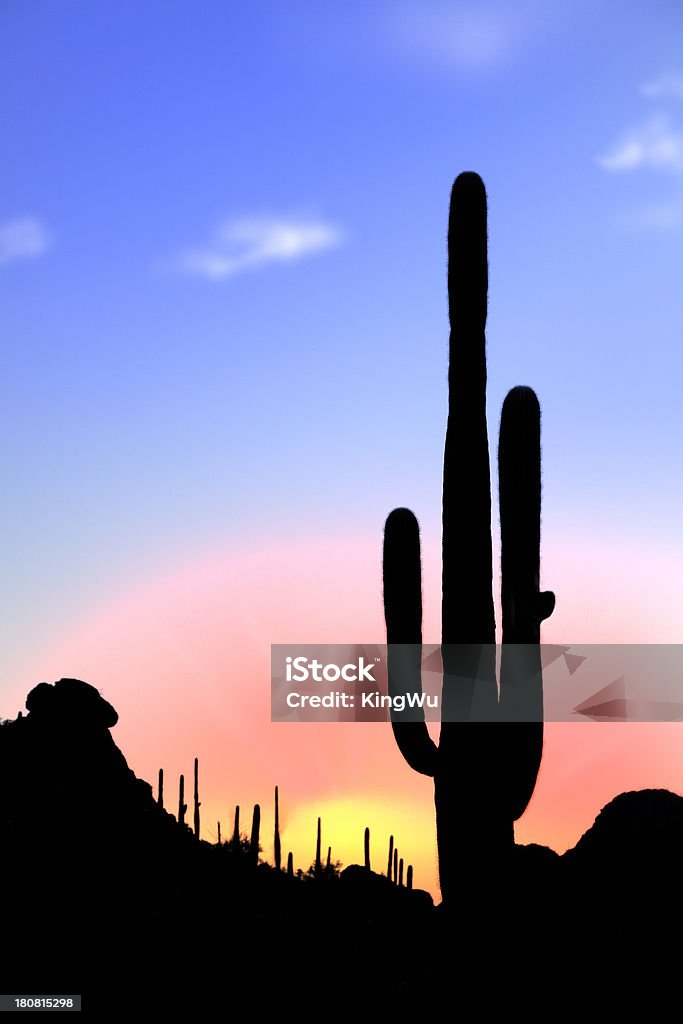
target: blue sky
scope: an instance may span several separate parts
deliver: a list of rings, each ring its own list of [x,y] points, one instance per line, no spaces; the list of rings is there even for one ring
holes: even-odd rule
[[[260,538],[378,532],[391,506],[409,503],[430,533],[438,532],[446,370],[445,233],[450,182],[461,169],[477,169],[488,187],[490,220],[489,413],[493,438],[504,393],[519,382],[536,388],[544,410],[544,523],[553,533],[581,530],[638,545],[646,535],[681,550],[682,325],[683,183],[683,10],[678,3],[400,3],[129,2],[5,0],[0,5],[0,114],[4,156],[0,170],[0,280],[3,352],[2,397],[4,679],[29,645],[141,578],[218,544],[255,544]]]

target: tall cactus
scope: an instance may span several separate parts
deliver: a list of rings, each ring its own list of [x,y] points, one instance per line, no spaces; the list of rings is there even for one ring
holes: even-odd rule
[[[367,871],[371,871],[370,852],[370,828],[366,826],[364,836],[364,866]]]
[[[199,840],[200,836],[200,814],[199,809],[201,805],[199,799],[198,763],[198,758],[194,758],[194,834],[196,839]]]
[[[217,823],[217,841],[219,848],[222,844],[221,827],[221,824],[219,820]]]
[[[499,700],[495,668],[495,625],[492,576],[491,497],[487,427],[485,333],[488,281],[486,194],[481,177],[469,171],[458,176],[452,188],[448,235],[448,288],[450,325],[449,398],[443,474],[442,656],[443,660],[442,723],[438,746],[432,741],[422,713],[392,711],[392,726],[398,747],[412,769],[434,778],[440,882],[445,902],[460,894],[471,879],[489,877],[514,845],[514,822],[522,815],[533,792],[542,754],[542,691],[539,624],[553,612],[554,594],[539,592],[540,504],[540,408],[531,388],[514,388],[504,401],[501,420],[499,462],[502,569],[503,646]],[[387,518],[384,541],[384,602],[388,646],[389,680],[391,695],[421,691],[422,604],[419,527],[409,509],[396,509]],[[489,712],[478,721],[467,720],[475,689],[478,701],[482,696]],[[525,645],[522,666],[509,644]],[[526,706],[513,708],[522,691]],[[522,672],[525,685],[514,687]]]
[[[240,822],[240,809],[238,804],[235,809],[234,824],[234,828],[232,842],[232,849],[235,854],[241,851],[239,826]]]
[[[162,810],[164,806],[164,773],[163,768],[160,767],[158,777],[158,793],[157,804]]]
[[[292,878],[294,874],[293,861],[293,855],[292,851],[289,851],[287,861],[287,875]]]
[[[275,803],[274,838],[274,856],[275,866],[277,870],[281,870],[281,845],[279,827],[279,795],[278,786],[275,786]]]
[[[178,817],[178,822],[181,826],[185,824],[185,813],[187,810],[187,806],[184,801],[184,775],[181,773],[179,781],[179,794]]]
[[[392,880],[393,858],[394,838],[391,834],[389,841],[388,863],[387,866],[387,878],[390,882]]]
[[[249,852],[251,860],[255,865],[258,863],[259,851],[260,816],[260,805],[257,803],[254,807]]]
[[[406,882],[406,886],[409,891],[413,889],[413,866],[408,864]]]
[[[398,875],[398,886],[401,887],[403,886],[404,862],[403,858],[400,858],[399,862]]]

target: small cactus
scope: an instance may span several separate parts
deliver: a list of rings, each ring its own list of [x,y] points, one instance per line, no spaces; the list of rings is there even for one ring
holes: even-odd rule
[[[195,758],[194,763],[194,834],[196,839],[198,840],[200,836],[200,814],[199,809],[201,805],[199,799],[198,766],[198,758]]]
[[[249,851],[251,860],[254,865],[258,864],[259,848],[260,816],[260,805],[256,804],[254,807],[252,823],[252,827]]]
[[[238,804],[235,809],[234,824],[234,828],[232,842],[232,846],[233,852],[240,852],[241,847],[240,840],[239,824],[240,820],[240,809]]]
[[[401,887],[403,886],[403,882],[404,862],[403,858],[400,858],[399,862],[398,879],[398,886]]]
[[[389,841],[389,849],[387,871],[387,877],[390,882],[392,879],[393,855],[394,838],[391,834]]]
[[[394,847],[393,860],[393,872],[392,879],[394,884],[397,884],[398,878],[398,851],[396,847]]]
[[[287,864],[287,875],[292,878],[294,874],[293,861],[293,854],[291,851],[288,853]]]
[[[278,786],[275,786],[275,810],[274,833],[274,856],[275,866],[277,870],[281,870],[281,846],[279,828],[279,795]]]
[[[321,818],[318,816],[317,825],[317,832],[316,853],[314,873],[316,878],[320,878],[322,874],[321,849]]]
[[[181,826],[185,824],[185,813],[187,810],[187,805],[184,801],[184,775],[181,773],[179,781],[179,794],[178,817],[178,822]]]
[[[407,871],[406,884],[406,888],[411,891],[413,887],[413,865],[408,865]]]
[[[371,871],[370,852],[370,828],[366,826],[364,836],[364,866],[367,871]]]

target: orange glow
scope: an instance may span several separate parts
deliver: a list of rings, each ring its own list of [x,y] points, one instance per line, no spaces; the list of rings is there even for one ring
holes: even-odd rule
[[[283,857],[292,848],[296,865],[307,869],[314,857],[316,817],[323,816],[323,847],[345,863],[362,861],[364,827],[371,827],[374,866],[384,871],[389,832],[415,870],[415,884],[437,893],[432,780],[414,774],[401,759],[389,727],[382,724],[274,724],[270,722],[270,643],[383,642],[380,536],[373,538],[320,539],[270,545],[250,551],[219,552],[139,587],[77,625],[57,650],[37,652],[17,679],[2,714],[14,715],[35,682],[72,675],[96,684],[121,715],[113,736],[137,774],[155,785],[159,766],[165,769],[166,807],[176,810],[178,774],[191,777],[193,758],[199,756],[203,836],[213,840],[218,819],[227,838],[231,833],[235,803],[242,807],[242,829],[249,831],[253,803],[262,804],[264,857],[272,861],[272,805],[274,784],[280,785]],[[548,725],[544,760],[535,796],[516,833],[522,842],[541,842],[561,851],[574,844],[606,801],[625,789],[652,786],[681,790],[682,726],[587,724]],[[658,551],[628,552],[628,574],[620,551],[578,541],[546,549],[543,582],[558,592],[558,610],[543,634],[546,642],[680,642],[681,625],[674,614],[683,604],[671,589],[683,580],[683,565]],[[425,639],[438,638],[440,580],[438,544],[424,545]],[[583,565],[591,564],[590,586],[586,587]],[[660,596],[659,610],[652,605],[655,585]]]

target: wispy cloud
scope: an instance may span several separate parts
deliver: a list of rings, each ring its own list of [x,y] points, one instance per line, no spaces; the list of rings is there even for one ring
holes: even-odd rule
[[[626,227],[659,230],[671,230],[683,226],[683,125],[677,102],[683,100],[683,74],[667,72],[641,85],[640,93],[649,100],[656,101],[659,110],[628,131],[607,151],[595,159],[606,172],[619,173],[647,170],[662,172],[673,176],[677,183],[676,194],[663,200],[646,203],[624,212],[619,218],[619,222]]]
[[[675,126],[670,118],[665,115],[656,115],[638,127],[630,130],[605,154],[598,158],[598,163],[607,171],[623,171],[646,167],[672,172],[678,174],[683,173],[683,131]]]
[[[679,100],[683,100],[683,74],[675,73],[667,73],[659,76],[649,82],[643,84],[640,90],[643,95],[649,98],[671,98]]]
[[[0,223],[0,265],[5,265],[20,260],[37,258],[45,253],[51,246],[52,240],[44,224],[38,219],[34,217],[22,217],[13,219]]]
[[[185,250],[175,262],[175,267],[182,272],[214,280],[227,278],[244,271],[275,263],[293,262],[309,255],[338,246],[343,240],[343,233],[334,225],[320,220],[258,217],[228,222],[220,226],[207,245]]]

